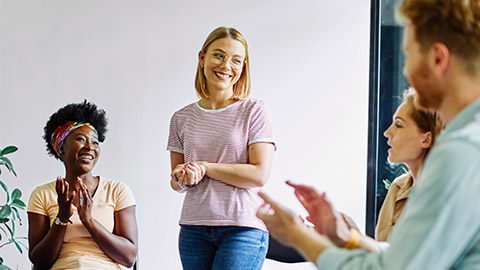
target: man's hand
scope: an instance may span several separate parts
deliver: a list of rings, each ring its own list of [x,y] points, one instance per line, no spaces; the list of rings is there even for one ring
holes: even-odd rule
[[[329,240],[312,229],[306,226],[303,222],[294,212],[272,200],[269,196],[259,191],[259,195],[265,202],[259,209],[257,212],[257,216],[265,223],[270,232],[276,239],[285,244],[295,247],[304,257],[313,262],[315,262],[319,255],[327,248],[334,245]]]
[[[343,247],[350,237],[350,231],[344,219],[340,213],[336,211],[330,202],[326,197],[325,193],[319,193],[315,188],[304,185],[298,185],[288,181],[286,183],[295,189],[294,193],[305,208],[309,214],[306,219],[315,225],[315,230],[319,233],[329,238],[333,243],[339,247]]]

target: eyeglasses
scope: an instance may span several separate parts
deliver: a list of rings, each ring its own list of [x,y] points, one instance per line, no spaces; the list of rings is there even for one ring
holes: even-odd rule
[[[229,57],[224,53],[214,51],[216,52],[209,52],[212,54],[211,61],[213,64],[220,65],[227,61],[231,58],[231,68],[235,70],[239,70],[243,68],[245,61],[242,57],[237,56]]]

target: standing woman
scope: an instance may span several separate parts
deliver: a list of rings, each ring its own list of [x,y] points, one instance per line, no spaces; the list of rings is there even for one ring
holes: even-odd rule
[[[137,251],[137,228],[135,210],[135,202],[132,192],[126,184],[114,181],[98,176],[94,176],[92,172],[100,156],[100,142],[104,142],[107,123],[106,112],[93,104],[86,101],[82,103],[70,104],[60,109],[51,116],[44,129],[48,153],[63,162],[65,169],[65,176],[54,181],[38,187],[32,192],[28,207],[29,235],[29,257],[35,269],[120,269],[119,264],[129,267],[135,262]]]
[[[179,250],[182,263],[184,269],[261,269],[265,258],[268,245],[268,233],[263,222],[256,217],[256,209],[263,203],[256,193],[267,183],[272,163],[275,148],[271,123],[266,105],[261,101],[248,98],[250,91],[250,80],[247,41],[235,28],[218,27],[208,36],[198,56],[198,65],[195,86],[200,100],[181,109],[172,116],[167,150],[171,151],[171,187],[178,192],[186,192],[180,220]]]

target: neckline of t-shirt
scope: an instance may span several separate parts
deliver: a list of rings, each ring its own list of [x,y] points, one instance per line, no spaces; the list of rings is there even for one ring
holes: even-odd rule
[[[100,176],[98,176],[99,180],[97,186],[97,187],[92,197],[92,199],[96,197],[96,195],[99,191],[99,190],[101,187],[101,185],[103,181],[102,182],[102,177]]]
[[[199,101],[195,103],[196,107],[205,112],[216,113],[224,111],[234,106],[245,100],[239,100],[223,108],[217,109],[206,109],[202,107],[199,105]]]
[[[103,184],[103,182],[104,182],[102,177],[101,176],[97,176],[99,177],[99,181],[96,189],[92,197],[92,202],[95,201],[96,195],[99,191],[99,190]],[[73,207],[76,211],[77,207],[76,206],[72,204]]]

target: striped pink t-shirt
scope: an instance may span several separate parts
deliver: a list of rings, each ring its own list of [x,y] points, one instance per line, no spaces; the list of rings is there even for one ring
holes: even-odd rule
[[[197,103],[193,103],[179,110],[172,116],[167,150],[184,154],[184,162],[193,162],[200,161],[220,163],[248,163],[248,144],[261,142],[274,144],[272,127],[267,107],[262,101],[251,99],[239,101],[219,110],[208,110],[201,107]],[[181,215],[180,224],[185,225],[228,226],[240,226],[251,227],[266,230],[265,224],[256,217],[256,211],[263,201],[257,194],[261,188],[239,188],[205,176],[201,182],[187,191],[184,201]]]

